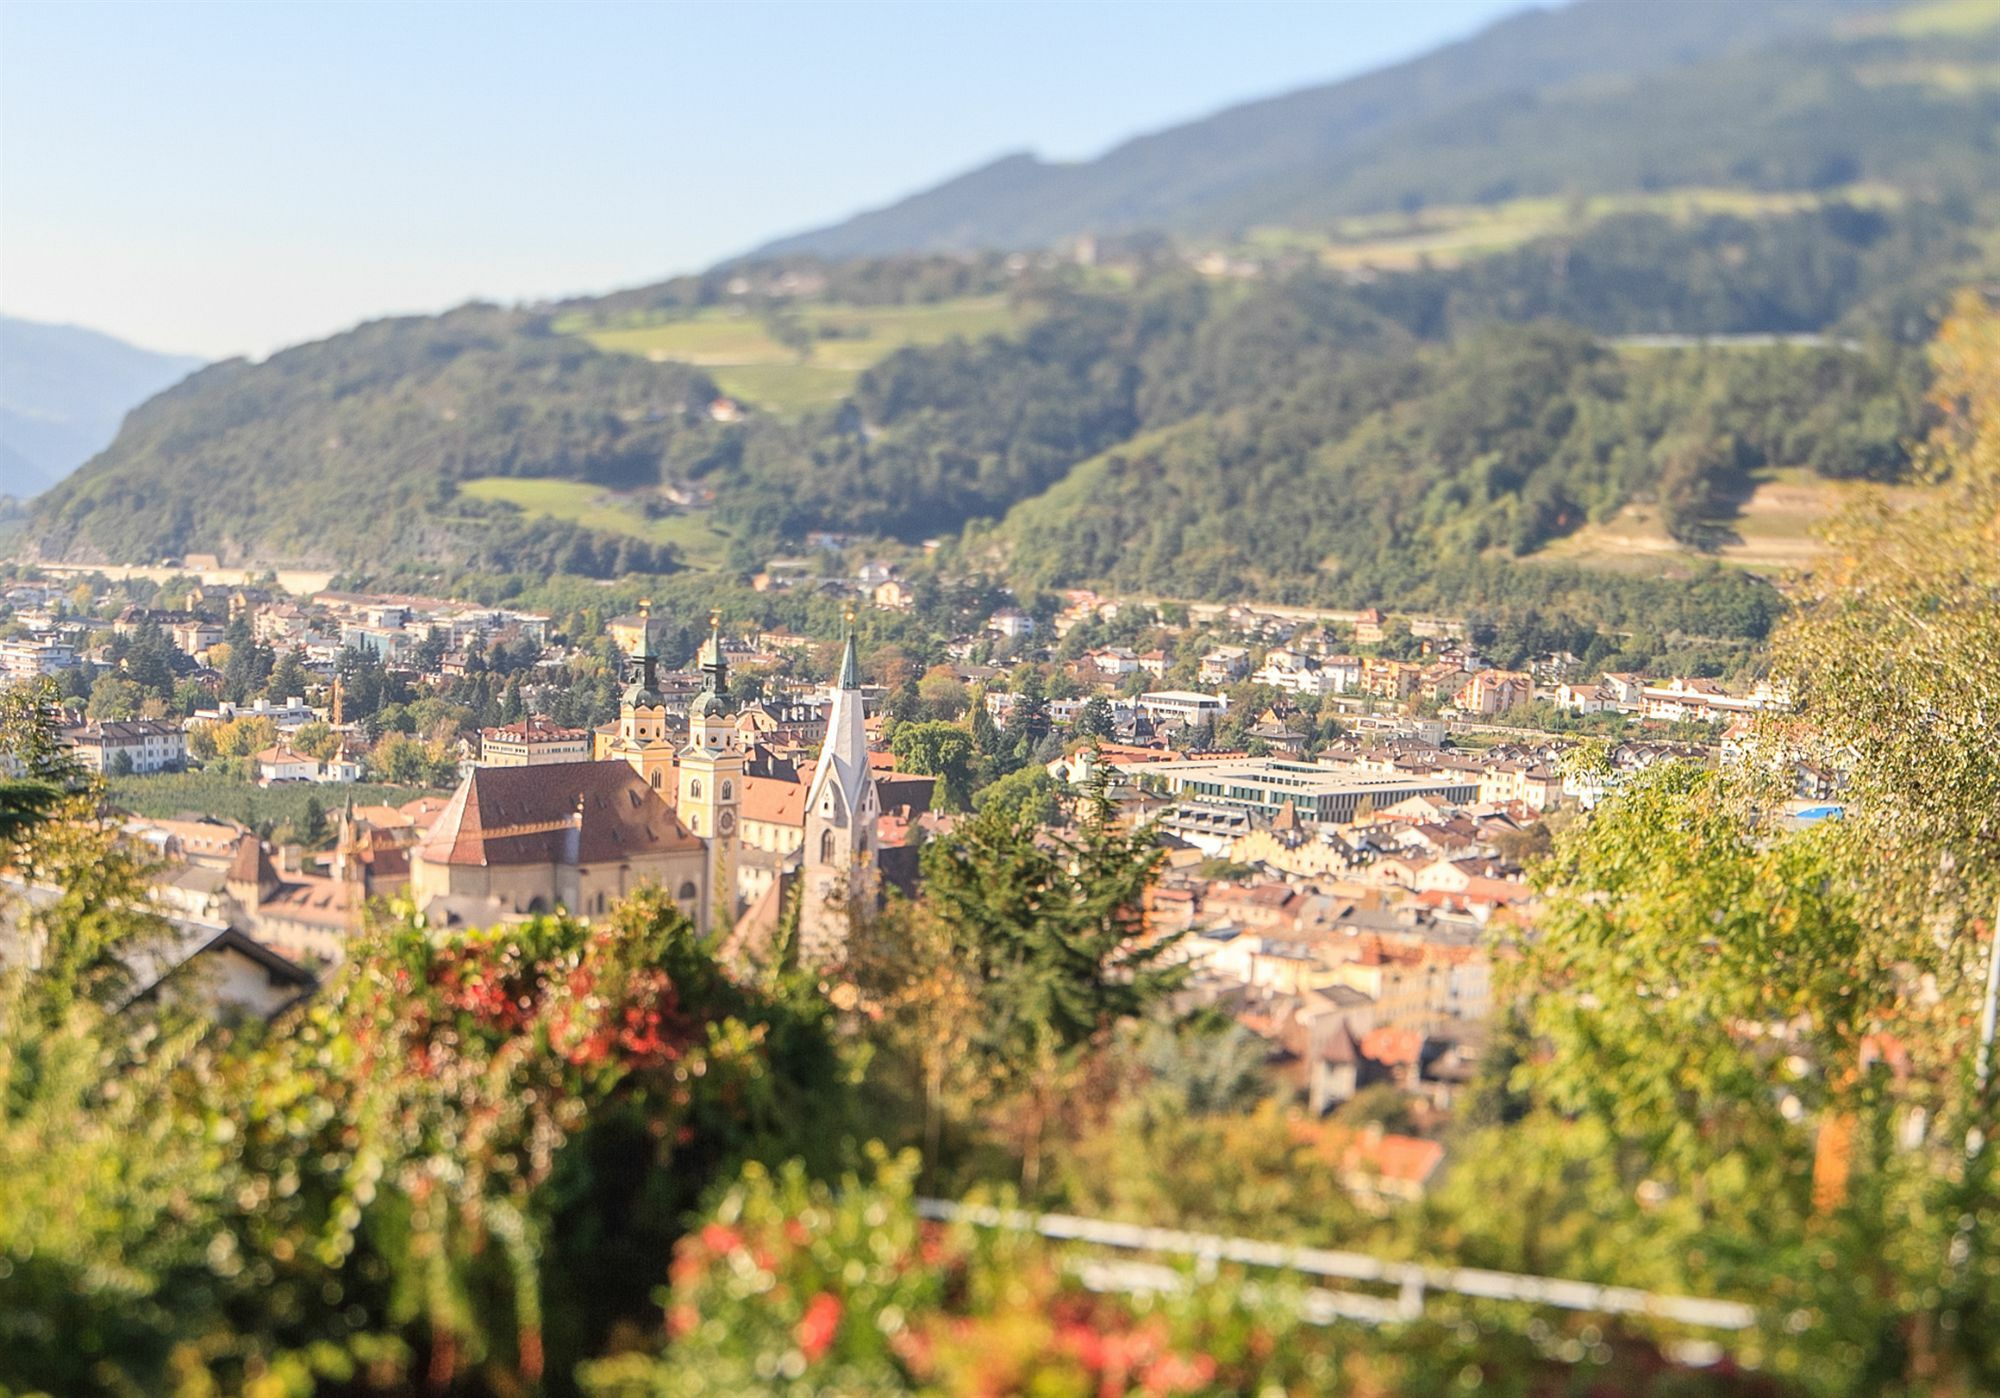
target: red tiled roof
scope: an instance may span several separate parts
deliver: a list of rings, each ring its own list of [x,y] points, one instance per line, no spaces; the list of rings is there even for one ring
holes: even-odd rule
[[[744,777],[742,785],[741,816],[743,820],[791,826],[804,826],[804,805],[808,787],[804,781],[790,781],[773,777]]]
[[[576,829],[576,862],[584,865],[615,862],[632,857],[700,848],[701,841],[684,827],[673,810],[627,763],[583,761],[527,767],[474,769],[439,816],[418,851],[423,859],[438,864],[521,865],[563,862],[570,831]]]

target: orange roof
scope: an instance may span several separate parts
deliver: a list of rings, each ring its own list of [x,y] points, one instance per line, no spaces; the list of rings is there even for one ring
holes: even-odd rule
[[[1381,1026],[1371,1030],[1361,1038],[1362,1052],[1375,1062],[1393,1066],[1419,1063],[1424,1037],[1418,1030]]]
[[[1420,1187],[1429,1180],[1445,1160],[1445,1147],[1437,1141],[1374,1130],[1354,1131],[1330,1124],[1323,1125],[1302,1120],[1294,1123],[1294,1138],[1313,1147],[1322,1158],[1346,1171],[1362,1172],[1380,1178]]]
[[[808,786],[804,781],[795,782],[771,777],[744,777],[740,813],[743,820],[802,827],[804,823],[804,807]]]

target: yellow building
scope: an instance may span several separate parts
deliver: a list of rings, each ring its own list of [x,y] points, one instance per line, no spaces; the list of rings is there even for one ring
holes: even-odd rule
[[[616,723],[596,729],[592,754],[597,761],[622,761],[628,765],[654,790],[672,799],[676,750],[668,734],[667,708],[657,686],[657,656],[650,638],[651,601],[641,601],[638,640],[628,660],[630,682],[622,694],[620,716]]]

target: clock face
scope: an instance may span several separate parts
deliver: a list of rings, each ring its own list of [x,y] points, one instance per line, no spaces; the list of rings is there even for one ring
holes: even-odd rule
[[[733,835],[736,824],[736,818],[733,812],[723,811],[717,817],[717,828],[719,833],[724,836]]]

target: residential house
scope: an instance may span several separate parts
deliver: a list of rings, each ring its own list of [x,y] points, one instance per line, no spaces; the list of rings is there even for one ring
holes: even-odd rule
[[[151,774],[182,769],[186,757],[185,736],[179,725],[167,720],[96,721],[63,731],[62,738],[86,769],[101,775],[124,774]]]

